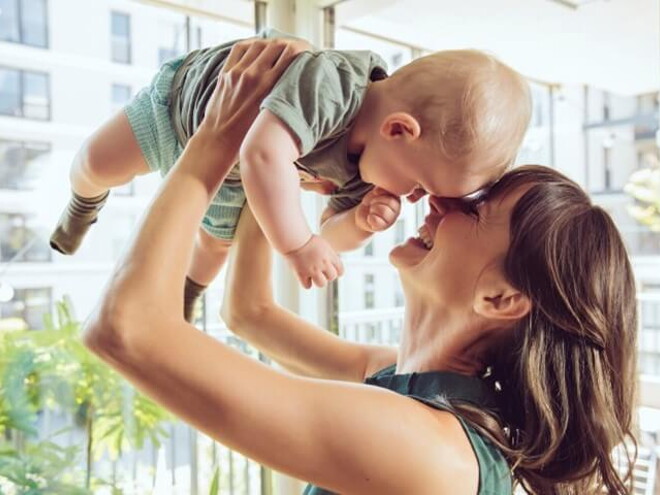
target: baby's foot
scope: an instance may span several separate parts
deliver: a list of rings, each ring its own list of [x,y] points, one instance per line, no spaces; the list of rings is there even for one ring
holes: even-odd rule
[[[184,289],[184,317],[187,322],[193,323],[195,319],[195,312],[198,302],[201,298],[207,286],[199,284],[188,277],[186,277]]]
[[[82,240],[92,224],[97,221],[98,214],[104,205],[110,192],[106,192],[98,196],[91,198],[85,198],[74,193],[58,222],[50,238],[50,246],[55,250],[63,254],[71,255],[75,253],[81,244]]]

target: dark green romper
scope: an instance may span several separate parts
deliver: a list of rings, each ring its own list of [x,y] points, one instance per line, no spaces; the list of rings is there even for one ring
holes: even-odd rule
[[[494,394],[481,379],[449,372],[431,372],[404,374],[395,374],[395,364],[378,372],[366,379],[364,383],[385,388],[420,401],[436,409],[447,410],[447,399],[463,400],[480,406],[496,408]],[[460,417],[456,416],[469,439],[476,455],[479,467],[479,484],[478,495],[512,495],[512,480],[507,462],[498,449]],[[331,491],[309,484],[302,495],[337,495]]]

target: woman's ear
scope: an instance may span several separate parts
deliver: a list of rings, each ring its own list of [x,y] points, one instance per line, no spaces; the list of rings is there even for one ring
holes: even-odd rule
[[[475,293],[475,298],[473,308],[476,313],[486,318],[496,320],[517,320],[527,315],[531,310],[531,301],[527,296],[509,284],[498,269],[493,268],[482,274],[479,279]]]
[[[386,116],[380,128],[381,136],[387,139],[398,139],[403,138],[409,140],[417,140],[421,135],[421,127],[417,119],[410,114],[405,112],[395,112]]]

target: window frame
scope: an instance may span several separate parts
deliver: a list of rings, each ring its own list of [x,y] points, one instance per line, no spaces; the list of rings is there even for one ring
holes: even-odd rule
[[[49,0],[43,0],[44,6],[44,36],[45,44],[41,45],[25,42],[25,35],[23,14],[25,10],[23,4],[23,0],[13,0],[16,7],[17,17],[16,15],[17,24],[18,38],[17,40],[5,39],[0,40],[0,42],[9,43],[40,49],[44,49],[46,50],[50,48],[50,36],[49,21],[50,17],[49,4]]]
[[[44,154],[48,154],[52,152],[52,143],[47,141],[26,140],[7,138],[0,136],[0,143],[5,143],[14,144],[20,147],[23,153],[23,162],[20,166],[25,167],[27,163],[25,159],[27,150],[39,148],[44,148]],[[17,188],[3,187],[2,181],[0,184],[0,191],[32,191],[32,188]],[[1,160],[0,165],[2,165]]]
[[[123,65],[133,65],[132,37],[132,31],[131,14],[127,12],[118,10],[110,9],[110,58],[111,62]],[[118,38],[113,31],[113,24],[114,16],[122,16],[126,18],[128,27],[127,42],[128,47],[127,60],[118,60],[115,58],[114,45],[115,39]]]
[[[21,114],[17,115],[0,112],[0,117],[7,117],[38,121],[44,122],[48,122],[52,120],[52,91],[50,73],[45,71],[41,71],[14,67],[0,64],[0,70],[4,70],[18,72],[19,76],[19,101]],[[46,78],[46,98],[47,102],[46,107],[47,110],[45,118],[39,118],[25,115],[25,73],[30,73],[40,75],[44,75]]]
[[[53,250],[46,246],[47,259],[33,259],[27,256],[30,251],[34,246],[31,246],[26,250],[17,259],[16,256],[20,251],[24,249],[26,244],[32,241],[33,237],[39,239],[38,238],[40,237],[38,233],[31,229],[29,223],[30,215],[20,211],[1,211],[0,215],[6,215],[9,217],[20,217],[22,221],[21,228],[23,231],[23,237],[21,245],[18,250],[6,259],[3,256],[2,244],[0,244],[0,263],[11,263],[26,264],[31,263],[48,264],[53,262]],[[32,236],[26,235],[26,232]]]

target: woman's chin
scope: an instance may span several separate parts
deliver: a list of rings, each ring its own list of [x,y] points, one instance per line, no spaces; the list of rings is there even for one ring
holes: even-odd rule
[[[423,260],[429,252],[429,250],[421,239],[411,237],[402,244],[395,246],[391,251],[389,255],[390,262],[397,268],[402,268],[414,266]]]

